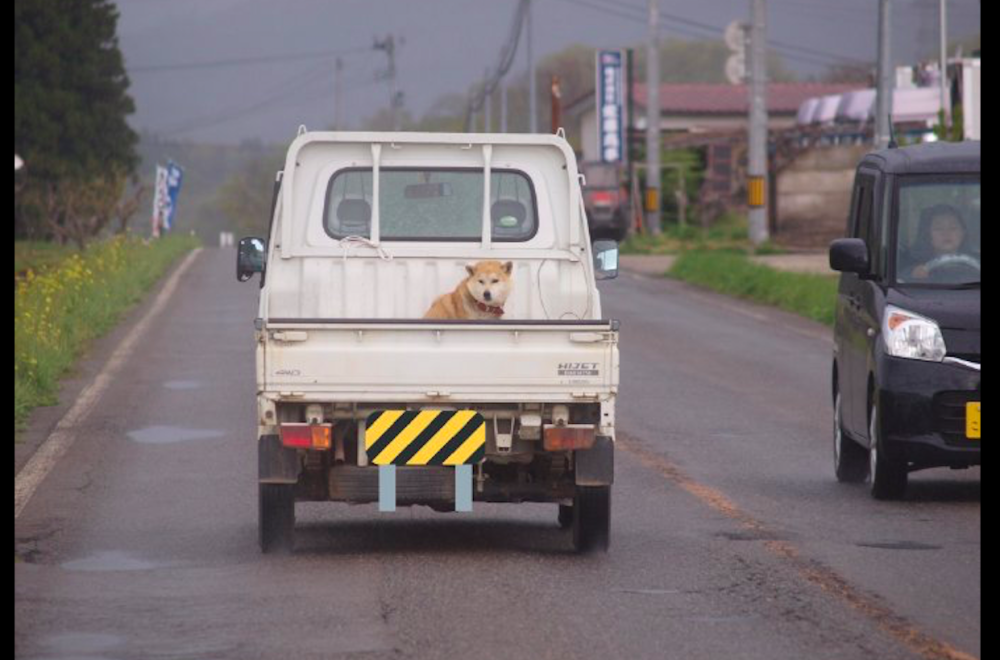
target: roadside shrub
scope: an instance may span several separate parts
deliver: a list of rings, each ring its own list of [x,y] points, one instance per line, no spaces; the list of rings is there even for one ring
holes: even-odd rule
[[[37,406],[55,404],[59,380],[70,368],[88,343],[113,328],[127,309],[134,305],[180,255],[191,250],[197,241],[189,237],[170,237],[150,243],[134,238],[118,236],[104,242],[94,244],[85,251],[73,253],[62,261],[39,272],[28,269],[15,283],[15,431],[23,427],[31,411]]]
[[[715,251],[711,252],[687,252],[679,255],[668,276],[729,295],[773,306],[801,315],[829,326],[833,325],[838,283],[836,277],[784,272],[751,262],[745,255],[734,252]]]

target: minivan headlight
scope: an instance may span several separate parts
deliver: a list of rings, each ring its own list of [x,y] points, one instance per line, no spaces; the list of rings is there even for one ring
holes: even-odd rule
[[[935,321],[896,307],[888,306],[885,312],[883,328],[883,336],[887,353],[894,357],[937,362],[942,362],[947,353],[945,342],[939,326]]]

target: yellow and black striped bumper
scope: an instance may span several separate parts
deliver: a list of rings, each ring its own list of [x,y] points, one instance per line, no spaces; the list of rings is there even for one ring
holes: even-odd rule
[[[368,417],[365,435],[365,446],[369,462],[375,465],[404,465],[415,466],[438,465],[452,466],[477,464],[485,458],[486,428],[484,417],[474,411],[452,411],[430,410],[420,411],[386,410],[375,412]]]

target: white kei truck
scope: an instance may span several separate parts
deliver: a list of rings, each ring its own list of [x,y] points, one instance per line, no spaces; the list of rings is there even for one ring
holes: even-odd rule
[[[260,273],[259,309],[255,323],[259,473],[259,536],[262,552],[293,549],[296,502],[380,503],[380,512],[402,505],[426,505],[442,512],[455,509],[459,501],[507,503],[540,502],[558,504],[558,520],[576,551],[607,550],[610,538],[611,489],[614,471],[615,403],[619,385],[618,322],[603,317],[596,281],[617,276],[617,243],[590,241],[575,154],[561,135],[491,135],[412,133],[327,133],[302,131],[289,148],[283,171],[276,177],[269,238],[244,238],[238,246],[237,277],[242,282]],[[452,291],[468,275],[466,266],[486,259],[510,263],[511,292],[501,315],[489,320],[427,320],[424,315],[438,296]]]

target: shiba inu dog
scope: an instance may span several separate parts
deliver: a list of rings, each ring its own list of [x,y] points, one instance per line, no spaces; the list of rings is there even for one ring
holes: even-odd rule
[[[469,275],[452,292],[438,297],[423,318],[432,319],[500,320],[504,313],[503,307],[510,294],[512,286],[511,279],[513,262],[482,261],[465,267]]]

